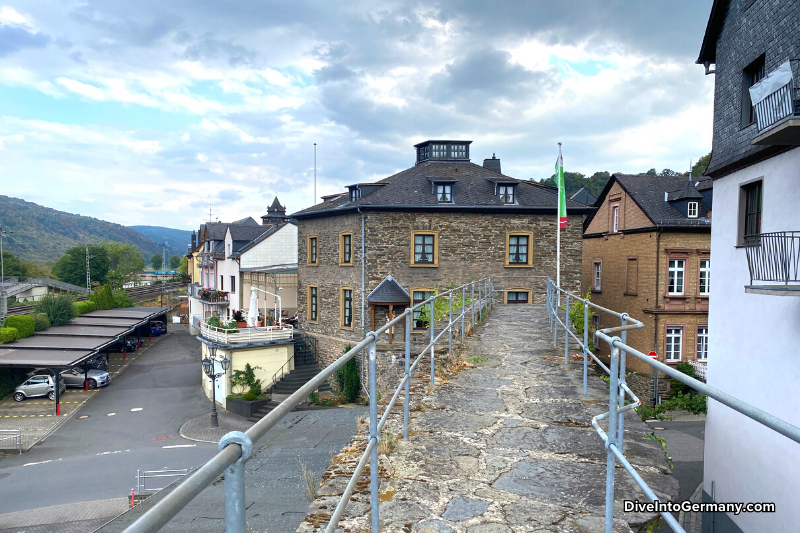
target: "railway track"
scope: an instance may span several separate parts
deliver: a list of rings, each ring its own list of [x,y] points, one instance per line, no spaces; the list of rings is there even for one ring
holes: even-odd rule
[[[133,302],[139,302],[155,298],[161,294],[162,285],[151,285],[148,286],[125,289],[127,296]],[[25,305],[21,306],[8,307],[7,315],[18,315],[31,313],[34,309],[34,305]],[[176,290],[175,289],[184,287],[183,283],[168,283],[163,285],[164,292]],[[77,296],[74,301],[82,301],[89,300],[90,296]]]

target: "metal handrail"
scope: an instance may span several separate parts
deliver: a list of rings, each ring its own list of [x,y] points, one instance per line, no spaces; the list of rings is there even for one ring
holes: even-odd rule
[[[293,361],[295,356],[294,357],[294,353],[280,368],[278,371],[276,371],[272,378],[272,381],[269,387],[264,388],[263,391],[267,390],[271,391],[273,387],[277,384],[278,379],[282,379],[284,375],[284,369],[289,363]],[[278,373],[282,373],[280,377],[277,377]]]
[[[9,440],[14,441],[15,446],[18,450],[21,455],[22,453],[22,437],[23,437],[21,428],[16,430],[0,430],[0,441],[7,441]]]
[[[246,529],[244,497],[244,462],[249,458],[253,443],[261,438],[299,404],[351,359],[364,349],[369,347],[370,433],[369,442],[355,472],[326,529],[329,533],[334,531],[369,457],[371,482],[372,532],[378,533],[378,464],[377,449],[379,430],[399,397],[399,390],[404,390],[404,439],[408,439],[410,384],[411,372],[427,350],[431,354],[431,383],[434,384],[435,358],[435,343],[438,338],[434,334],[435,323],[431,323],[431,341],[417,357],[413,368],[410,361],[411,325],[414,311],[428,304],[434,319],[434,301],[461,289],[463,298],[467,293],[467,286],[471,289],[472,305],[463,307],[460,316],[453,317],[451,311],[448,326],[442,330],[450,332],[449,350],[452,354],[452,327],[461,320],[461,337],[465,335],[464,326],[467,314],[471,312],[470,324],[474,326],[476,313],[479,321],[486,310],[492,308],[494,291],[491,277],[474,282],[468,283],[434,296],[410,308],[375,331],[366,334],[365,338],[311,379],[245,432],[231,432],[221,439],[219,453],[190,475],[184,482],[125,529],[123,533],[141,533],[157,531],[224,472],[226,497],[225,501],[227,530],[240,532]],[[377,418],[377,378],[376,341],[389,328],[398,324],[405,319],[405,374],[387,407],[380,425]],[[476,283],[478,293],[475,299]]]
[[[795,283],[800,282],[800,231],[783,231],[757,234],[745,237],[745,249],[752,286],[753,280],[770,282]]]
[[[788,83],[780,87],[755,105],[757,125],[760,132],[774,125],[785,118],[793,115],[795,111],[794,106],[793,83],[790,79]]]
[[[551,328],[555,331],[554,342],[558,335],[558,324],[565,329],[565,365],[569,336],[575,338],[584,349],[584,394],[586,394],[586,371],[588,344],[588,308],[593,307],[621,318],[621,327],[605,328],[595,332],[595,337],[607,342],[611,349],[610,368],[600,364],[609,374],[609,411],[592,418],[592,425],[602,439],[607,452],[605,519],[605,533],[612,533],[614,504],[614,489],[616,460],[620,463],[652,502],[657,502],[658,498],[623,454],[623,415],[641,402],[630,390],[625,383],[625,355],[629,354],[668,376],[725,405],[800,444],[800,428],[728,394],[704,383],[650,357],[626,344],[627,330],[642,327],[642,323],[630,317],[625,313],[618,313],[601,307],[588,300],[564,290],[549,280],[546,306]],[[583,342],[569,331],[569,298],[584,302],[584,337]],[[673,531],[686,533],[669,511],[661,511],[660,514]],[[565,295],[566,301],[564,322],[558,315],[561,294]],[[604,419],[608,419],[608,433],[604,432],[598,423]],[[631,397],[633,404],[625,405],[625,394]],[[613,412],[618,416],[609,416]],[[592,357],[599,362],[590,351]]]

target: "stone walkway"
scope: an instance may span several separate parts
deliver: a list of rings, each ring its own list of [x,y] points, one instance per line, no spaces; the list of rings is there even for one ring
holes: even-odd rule
[[[597,377],[590,378],[588,395],[582,396],[582,364],[563,364],[563,348],[554,348],[544,306],[497,306],[483,326],[469,339],[466,356],[478,365],[446,378],[440,386],[427,388],[425,368],[414,379],[410,440],[397,442],[394,450],[380,456],[381,487],[380,512],[381,532],[470,533],[603,531],[606,455],[600,438],[590,425],[591,417],[608,409],[608,387]],[[677,500],[678,486],[659,443],[646,438],[650,431],[634,412],[626,417],[625,454],[661,500]],[[323,531],[366,443],[364,423],[358,435],[333,462],[299,532]],[[614,530],[620,533],[639,530],[656,515],[622,513],[622,499],[647,500],[626,472],[618,465],[616,489],[617,510]],[[369,471],[368,467],[337,531],[369,532]],[[400,408],[394,412],[381,439],[390,448],[402,431]],[[381,391],[386,399],[393,391]]]

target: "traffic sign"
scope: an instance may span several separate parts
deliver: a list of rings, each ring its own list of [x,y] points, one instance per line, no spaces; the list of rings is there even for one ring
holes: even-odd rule
[[[657,354],[655,351],[650,351],[648,355],[650,357],[657,360],[658,359],[658,355]]]

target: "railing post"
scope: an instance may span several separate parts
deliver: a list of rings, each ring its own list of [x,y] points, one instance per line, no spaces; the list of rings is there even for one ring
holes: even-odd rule
[[[624,448],[624,418],[625,412],[621,412],[618,416],[619,417],[618,426],[618,437],[617,441],[620,452],[623,452]],[[620,371],[619,378],[620,384],[626,383],[626,352],[620,350],[620,357],[619,361],[620,367]],[[619,398],[618,402],[620,409],[625,406],[625,390],[620,386],[619,391]],[[623,330],[621,333],[621,340],[623,344],[627,344],[627,331]],[[621,319],[621,325],[624,326],[627,324],[626,315],[624,312]]]
[[[569,330],[569,302],[570,296],[567,292],[565,303],[566,301],[565,310],[565,319],[564,323],[565,325],[564,354],[565,360],[565,364],[568,364],[568,352]]]
[[[553,306],[553,333],[554,335],[553,344],[555,348],[557,345],[557,340],[558,332],[557,328],[558,324],[558,299],[559,291],[558,287],[554,285],[553,288],[553,293],[554,293],[552,302]]]
[[[376,444],[372,449],[370,457],[370,481],[371,527],[372,533],[379,533],[379,479],[378,448],[379,436],[377,433],[378,418],[377,413],[377,382],[376,369],[377,371],[375,334],[371,331],[373,338],[369,345],[369,370],[370,410],[369,414],[370,418],[370,441],[376,440]]]
[[[584,302],[584,351],[583,355],[584,357],[583,366],[583,394],[587,395],[587,383],[588,361],[588,353],[589,349],[588,344],[589,320],[589,301],[587,298]]]
[[[481,319],[482,313],[482,309],[481,288],[481,283],[479,279],[478,284],[478,321],[482,320]]]
[[[475,286],[474,281],[471,284],[471,306],[470,304],[471,312],[471,330],[474,329],[475,321]]]
[[[452,328],[453,324],[452,315],[452,303],[453,293],[451,289],[448,300],[449,302],[449,336],[448,355],[452,358],[452,343],[453,337]]]
[[[430,332],[431,336],[430,347],[430,384],[432,387],[435,383],[435,344],[434,321],[435,316],[434,311],[435,296],[431,299],[430,306]]]
[[[618,418],[616,413],[618,401],[617,396],[618,392],[619,360],[620,349],[614,346],[612,341],[611,350],[609,397],[608,435],[607,454],[606,489],[605,512],[605,533],[613,533],[614,489],[615,465],[616,457],[610,448],[612,445],[616,446],[617,436],[617,424]]]
[[[407,377],[405,385],[404,396],[404,412],[403,416],[404,424],[404,440],[408,440],[409,416],[410,388],[410,345],[411,337],[412,311],[408,307],[405,311],[406,312],[405,331],[405,371],[404,375]]]
[[[245,463],[252,451],[252,441],[243,433],[236,430],[227,434],[219,441],[218,446],[219,451],[232,444],[239,444],[241,448],[241,454],[238,460],[226,468],[224,475],[225,493],[225,503],[226,533],[245,533],[247,529],[245,491]]]
[[[465,325],[466,299],[465,301],[465,284],[462,287],[462,297],[461,320],[461,339],[463,343],[465,333],[464,329]]]

